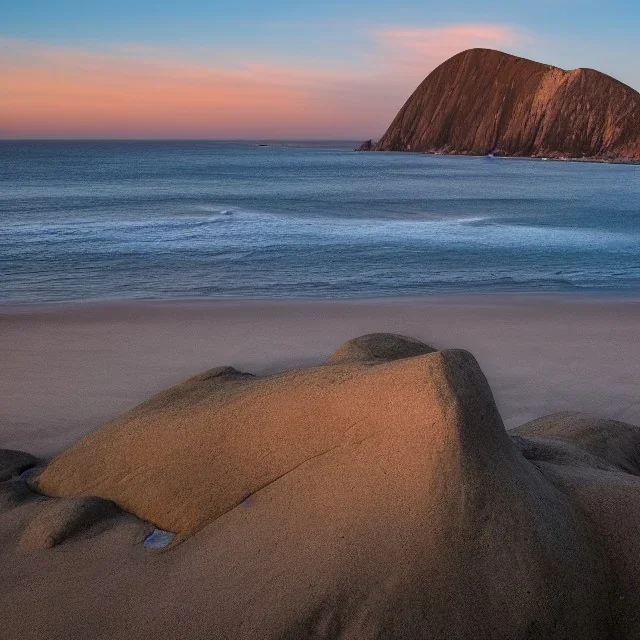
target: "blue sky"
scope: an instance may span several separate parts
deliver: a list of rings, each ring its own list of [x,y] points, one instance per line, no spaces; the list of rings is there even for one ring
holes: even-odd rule
[[[640,2],[569,0],[522,2],[457,0],[394,2],[374,0],[307,2],[287,0],[163,1],[118,0],[15,1],[0,0],[0,67],[10,79],[5,88],[14,110],[0,106],[0,136],[47,136],[136,135],[136,118],[116,118],[118,90],[130,113],[161,101],[160,95],[180,92],[186,99],[164,107],[147,122],[139,121],[140,137],[160,136],[173,117],[175,136],[238,137],[325,137],[334,131],[336,137],[378,136],[420,80],[458,48],[488,46],[566,68],[594,67],[640,89]],[[101,80],[112,89],[102,109],[93,90],[79,88]],[[233,100],[246,100],[255,94],[259,118],[230,106]],[[42,104],[54,104],[46,123],[26,99],[38,93]],[[277,89],[282,89],[282,105],[297,102],[309,113],[306,121],[299,112],[283,110],[279,121]],[[194,81],[205,87],[201,104],[210,106],[211,118],[199,110]],[[47,78],[57,79],[59,88],[68,87],[69,98],[66,108]],[[179,119],[194,111],[191,129]],[[135,91],[133,75],[145,79]]]

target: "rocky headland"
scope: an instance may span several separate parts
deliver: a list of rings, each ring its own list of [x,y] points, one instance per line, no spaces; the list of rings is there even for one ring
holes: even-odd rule
[[[358,150],[408,151],[438,154],[488,155],[627,162],[640,162],[640,93],[611,77],[592,69],[565,70],[493,50],[471,49],[456,55],[435,69],[412,94],[377,144],[367,142]]]

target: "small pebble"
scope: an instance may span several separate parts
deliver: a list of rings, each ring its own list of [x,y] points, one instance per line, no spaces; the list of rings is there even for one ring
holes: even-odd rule
[[[146,537],[143,543],[144,547],[151,550],[160,550],[169,546],[174,539],[176,534],[174,533],[155,528],[153,532]]]

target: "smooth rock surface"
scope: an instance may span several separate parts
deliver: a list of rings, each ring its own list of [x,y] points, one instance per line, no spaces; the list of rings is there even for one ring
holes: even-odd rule
[[[358,337],[348,341],[336,350],[327,361],[332,364],[354,362],[389,361],[435,352],[436,349],[416,339],[389,333],[375,333]]]
[[[6,584],[21,584],[0,595],[10,637],[82,638],[98,627],[104,638],[139,638],[390,639],[441,638],[630,640],[639,636],[640,478],[635,471],[639,428],[578,414],[548,416],[507,434],[484,375],[471,353],[454,349],[386,360],[369,357],[385,344],[405,344],[406,337],[366,337],[367,358],[257,378],[222,369],[195,376],[153,398],[79,442],[49,464],[36,480],[42,492],[70,497],[37,503],[1,515],[0,535],[11,541],[22,530],[23,546],[44,548],[51,539],[67,541],[60,552],[15,555],[10,542],[0,546],[0,576]],[[96,518],[87,516],[86,498],[72,497],[93,492],[170,531],[163,523],[173,522],[177,537],[164,552],[148,553],[141,542],[132,547],[125,522],[90,538],[80,535]]]
[[[86,497],[82,498],[64,498],[48,501],[39,513],[29,524],[21,537],[20,546],[25,549],[46,549],[56,546],[71,537],[88,531],[93,526],[117,515],[118,511],[114,504],[106,500],[96,497]]]
[[[640,638],[640,589],[638,579],[640,572],[640,427],[578,413],[562,413],[541,418],[513,430],[515,440],[519,440],[526,456],[538,467],[545,477],[567,496],[587,517],[586,524],[598,541],[608,587],[608,602],[611,609],[611,638]]]

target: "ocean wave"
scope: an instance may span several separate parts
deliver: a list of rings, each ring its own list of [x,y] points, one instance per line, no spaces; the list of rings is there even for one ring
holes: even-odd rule
[[[9,183],[10,197],[3,193],[0,232],[0,299],[86,298],[91,296],[176,297],[193,295],[310,296],[340,297],[415,294],[452,290],[533,290],[640,287],[640,181],[636,180],[637,168],[609,168],[545,163],[492,163],[488,172],[486,163],[470,158],[453,160],[401,154],[363,157],[359,154],[303,151],[245,155],[240,147],[210,155],[185,143],[163,156],[160,165],[141,147],[114,148],[113,162],[104,164],[87,156],[87,173],[69,172],[69,160],[59,148],[46,164],[34,157],[13,171],[19,178]]]

